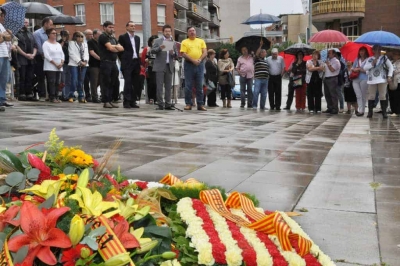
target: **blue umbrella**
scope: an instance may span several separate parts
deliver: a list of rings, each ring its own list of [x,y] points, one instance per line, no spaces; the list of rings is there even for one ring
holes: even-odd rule
[[[333,49],[335,52],[339,52],[341,51],[337,48],[331,48],[329,49],[325,49],[320,52],[321,56],[321,60],[325,62],[327,59],[327,55],[329,50]],[[340,61],[344,63],[346,63],[345,59],[342,56],[340,60]]]
[[[369,32],[365,33],[359,37],[353,42],[358,43],[360,43],[372,45],[376,45],[374,44],[385,46],[400,46],[400,38],[396,35],[390,32],[382,31],[371,31],[373,32]]]
[[[3,23],[4,28],[11,30],[13,34],[16,34],[24,25],[25,16],[26,12],[26,8],[16,2],[9,2],[4,4],[3,3],[2,7],[6,12],[6,14],[4,20],[4,25]]]

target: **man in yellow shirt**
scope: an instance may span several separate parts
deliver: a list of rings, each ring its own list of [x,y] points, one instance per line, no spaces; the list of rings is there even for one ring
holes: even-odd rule
[[[188,33],[188,38],[181,43],[181,53],[185,60],[184,65],[185,87],[185,100],[186,106],[183,110],[191,110],[193,105],[192,100],[192,89],[194,84],[196,91],[197,109],[201,111],[208,111],[204,106],[203,99],[204,99],[203,92],[204,66],[204,60],[207,55],[207,51],[205,41],[196,37],[196,31],[194,27],[189,27],[187,31]]]

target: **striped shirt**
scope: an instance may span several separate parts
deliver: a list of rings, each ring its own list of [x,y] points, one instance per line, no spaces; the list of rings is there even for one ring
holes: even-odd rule
[[[264,58],[255,57],[254,62],[254,78],[257,79],[268,79],[269,77],[269,66],[267,62]]]

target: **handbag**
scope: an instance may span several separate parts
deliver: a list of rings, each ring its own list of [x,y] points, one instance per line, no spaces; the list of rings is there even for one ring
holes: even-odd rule
[[[213,81],[209,80],[206,85],[207,89],[206,94],[208,95],[213,92],[216,88],[216,87]]]
[[[349,79],[352,80],[357,79],[359,76],[360,72],[356,72],[352,71],[350,74]],[[359,59],[358,62],[357,66],[359,66]]]
[[[296,75],[298,76],[294,76],[292,79],[293,88],[295,88],[295,89],[303,86],[303,84],[302,75]]]
[[[228,83],[232,89],[235,85],[235,80],[232,73],[230,71],[227,76],[227,79]]]

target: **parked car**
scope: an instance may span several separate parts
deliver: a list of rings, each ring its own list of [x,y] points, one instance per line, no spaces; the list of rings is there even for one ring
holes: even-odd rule
[[[232,98],[234,101],[237,97],[239,100],[241,96],[240,85],[240,77],[241,76],[237,75],[235,77],[235,85],[232,89]],[[254,80],[253,82],[252,90],[254,93]],[[247,97],[247,92],[246,90],[245,97]]]

